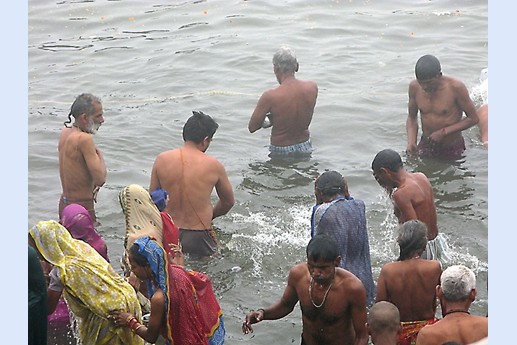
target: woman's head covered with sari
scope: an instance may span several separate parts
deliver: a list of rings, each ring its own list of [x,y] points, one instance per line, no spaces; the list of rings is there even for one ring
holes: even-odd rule
[[[69,204],[63,209],[60,223],[69,231],[73,238],[81,240],[89,244],[109,262],[109,258],[107,252],[107,247],[105,242],[95,229],[93,219],[89,213],[82,205],[76,204]]]
[[[108,262],[94,249],[85,242],[73,238],[67,229],[55,221],[41,221],[29,230],[34,246],[43,258],[58,269],[59,278],[64,287],[64,296],[73,315],[78,320],[77,325],[82,344],[143,344],[143,340],[139,337],[134,335],[127,327],[117,327],[107,319],[111,310],[121,310],[133,313],[137,318],[141,319],[141,311],[134,288],[115,272]]]
[[[220,339],[225,337],[224,325],[221,321],[222,311],[217,301],[211,285],[210,279],[202,273],[193,271],[178,265],[169,264],[165,251],[156,240],[147,236],[135,240],[134,244],[129,251],[129,256],[132,266],[135,262],[140,266],[148,264],[153,272],[153,281],[148,280],[149,299],[158,287],[164,292],[167,328],[161,334],[172,342],[180,344],[209,344],[209,339],[216,335]]]
[[[125,246],[128,250],[136,239],[141,237],[148,236],[154,237],[159,243],[163,243],[162,224],[162,218],[159,211],[147,190],[141,186],[136,184],[131,184],[120,191],[119,196],[119,201],[125,217],[126,232],[125,237]]]

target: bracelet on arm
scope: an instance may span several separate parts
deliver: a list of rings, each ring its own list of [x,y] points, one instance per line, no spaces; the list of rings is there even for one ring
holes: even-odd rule
[[[144,326],[145,325],[143,325],[138,322],[137,322],[130,327],[130,328],[133,333],[136,333],[137,329],[138,329]]]
[[[133,333],[136,333],[138,329],[142,328],[140,327],[146,327],[142,324],[138,324],[138,326],[136,326],[133,330],[132,328]]]
[[[133,329],[135,326],[135,325],[139,323],[137,319],[133,317],[129,322],[128,324],[127,324],[129,328]]]

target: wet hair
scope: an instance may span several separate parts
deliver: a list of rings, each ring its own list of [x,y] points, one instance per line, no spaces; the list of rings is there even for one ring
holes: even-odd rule
[[[188,119],[183,128],[183,137],[184,141],[192,141],[196,143],[200,143],[207,137],[211,139],[215,133],[219,125],[208,115],[200,111],[193,111],[193,115]]]
[[[146,257],[140,252],[140,248],[138,244],[134,243],[130,248],[128,252],[128,253],[139,266],[150,266],[150,265]]]
[[[323,260],[325,262],[330,262],[335,260],[339,255],[339,250],[337,242],[332,238],[325,234],[318,234],[313,237],[309,242],[306,249],[307,258],[311,258],[315,261]]]
[[[401,261],[409,258],[414,252],[421,253],[426,247],[428,241],[427,236],[427,228],[426,224],[418,220],[409,220],[404,223],[400,226],[398,234],[397,239],[400,249],[400,254],[398,260]]]
[[[274,55],[272,60],[273,64],[277,66],[282,72],[287,73],[292,73],[296,72],[298,64],[296,56],[294,51],[290,48],[284,46],[279,49]]]
[[[425,80],[430,79],[437,76],[441,71],[441,66],[439,60],[435,56],[431,55],[425,55],[420,57],[417,62],[415,66],[415,73],[417,80]]]
[[[400,316],[399,309],[393,304],[387,301],[379,301],[372,306],[368,313],[367,317],[367,321],[372,333],[381,334],[385,332],[396,332],[400,327]]]
[[[467,299],[470,293],[476,286],[476,278],[474,272],[464,265],[453,265],[444,270],[440,278],[440,284],[445,300],[450,301],[463,301]]]
[[[337,194],[344,193],[347,188],[347,184],[344,178],[339,172],[335,171],[326,171],[319,176],[315,182],[315,187],[322,195],[327,196],[332,196]]]
[[[70,112],[68,116],[68,120],[64,122],[64,126],[68,128],[72,121],[71,117],[73,116],[75,120],[79,115],[85,114],[89,115],[95,113],[95,104],[100,104],[101,102],[100,98],[89,93],[84,93],[77,96],[71,107]]]
[[[389,170],[395,172],[399,171],[403,166],[401,157],[399,153],[391,149],[384,149],[376,154],[375,158],[372,162],[372,170],[377,173],[382,167]]]

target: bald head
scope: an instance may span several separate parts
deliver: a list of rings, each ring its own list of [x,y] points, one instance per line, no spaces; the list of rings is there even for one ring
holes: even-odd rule
[[[374,304],[370,310],[368,314],[367,319],[369,330],[372,337],[386,333],[398,333],[400,326],[400,316],[398,308],[393,304],[389,302],[385,301],[381,301]]]

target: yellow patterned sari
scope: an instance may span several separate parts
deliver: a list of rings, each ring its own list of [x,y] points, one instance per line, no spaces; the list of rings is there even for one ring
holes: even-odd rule
[[[58,268],[60,280],[64,286],[64,296],[76,322],[76,330],[79,336],[78,342],[85,345],[124,344],[144,345],[143,339],[132,333],[128,327],[117,327],[107,318],[110,310],[122,310],[133,314],[141,321],[141,310],[134,288],[114,271],[108,262],[88,244],[80,240],[73,239],[68,231],[56,221],[40,221],[29,231],[41,255],[50,263]]]

